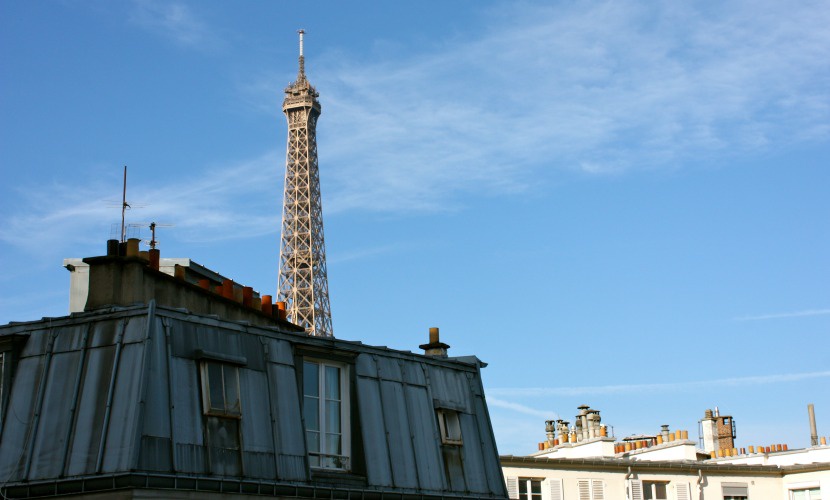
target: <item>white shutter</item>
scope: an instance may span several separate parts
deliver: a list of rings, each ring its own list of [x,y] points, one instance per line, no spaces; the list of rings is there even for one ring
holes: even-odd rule
[[[592,482],[592,500],[605,500],[604,493],[604,485],[603,481],[595,478]]]
[[[690,485],[688,482],[681,482],[676,485],[676,500],[691,500]]]
[[[643,490],[642,481],[637,479],[631,479],[629,484],[630,496],[630,500],[643,500]]]
[[[579,500],[591,500],[590,487],[589,480],[585,479],[579,479],[578,482],[578,492]]]
[[[519,500],[519,485],[517,477],[507,477],[506,482],[508,493],[508,498],[512,500]]]
[[[550,500],[563,500],[563,486],[562,479],[549,478],[548,480],[550,488]]]

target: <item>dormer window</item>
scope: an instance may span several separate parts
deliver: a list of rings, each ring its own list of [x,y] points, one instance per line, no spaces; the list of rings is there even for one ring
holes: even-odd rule
[[[344,470],[350,470],[350,428],[349,415],[350,401],[348,392],[348,366],[340,363],[306,358],[303,363],[303,413],[305,424],[309,464],[313,468]]]
[[[440,408],[436,410],[441,438],[442,444],[457,445],[461,445],[463,444],[458,411]]]
[[[203,412],[205,420],[205,439],[208,452],[208,465],[211,473],[230,476],[242,474],[241,440],[240,433],[242,415],[239,380],[239,365],[208,359],[201,359],[200,368]]]

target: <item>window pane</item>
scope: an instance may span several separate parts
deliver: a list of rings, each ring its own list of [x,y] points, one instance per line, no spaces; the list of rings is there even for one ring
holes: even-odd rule
[[[537,480],[532,480],[531,483],[531,492],[535,494],[541,494],[541,481]]]
[[[320,432],[308,430],[306,434],[308,443],[308,448],[309,452],[316,453],[320,453]]]
[[[655,487],[656,499],[660,499],[664,500],[667,499],[667,487],[666,483],[655,483]]]
[[[230,415],[241,415],[241,408],[239,395],[238,368],[234,366],[228,366],[223,366],[225,395],[225,412]]]
[[[329,366],[325,366],[325,393],[327,399],[340,400],[340,368]]]
[[[304,414],[306,429],[309,430],[320,431],[319,403],[319,399],[315,397],[305,396],[304,399]]]
[[[222,366],[218,363],[206,362],[209,391],[209,408],[216,411],[223,412],[225,408],[224,401],[224,396],[222,370]]]
[[[333,433],[341,433],[341,403],[339,402],[328,401],[325,406],[326,420],[326,431]]]
[[[326,448],[325,453],[329,455],[341,455],[341,439],[340,435],[331,433],[326,433]]]
[[[523,478],[520,478],[519,483],[519,491],[522,495],[527,493],[527,480]]]
[[[304,392],[305,395],[319,397],[319,364],[306,361],[303,368]]]

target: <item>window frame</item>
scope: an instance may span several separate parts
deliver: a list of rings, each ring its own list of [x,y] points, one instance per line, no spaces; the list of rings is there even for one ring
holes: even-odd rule
[[[202,411],[205,416],[213,416],[227,418],[242,419],[241,385],[240,387],[239,365],[211,359],[200,359],[200,367],[202,398]],[[222,392],[223,402],[223,410],[219,410],[213,405],[210,381],[210,365],[217,366],[221,369]],[[232,370],[231,382],[234,386],[236,394],[236,409],[228,407],[227,400],[228,396],[226,383],[227,379],[225,373],[226,370]]]
[[[312,356],[303,356],[301,360],[302,364],[302,381],[301,385],[304,437],[309,467],[314,470],[325,471],[338,471],[349,472],[353,470],[352,463],[353,454],[352,445],[352,431],[351,412],[352,398],[350,390],[350,381],[351,371],[350,364],[344,362]],[[340,417],[339,427],[340,447],[340,455],[334,455],[323,452],[327,445],[327,435],[332,434],[326,427],[326,398],[322,396],[326,394],[326,383],[325,370],[326,366],[339,369],[339,391]],[[306,397],[314,397],[318,398],[317,407],[317,422],[318,429],[308,429],[309,417],[306,410]],[[308,365],[315,365],[317,373],[317,396],[311,396],[306,393],[306,383]],[[315,432],[319,433],[318,450],[312,451],[309,440],[309,432]],[[326,456],[335,461],[330,464],[324,463]],[[317,457],[317,462],[312,461],[312,457]]]
[[[13,387],[13,383],[21,350],[28,340],[29,334],[12,334],[0,338],[0,353],[2,353],[2,362],[0,372],[0,434],[5,421]]]
[[[460,421],[460,416],[458,411],[445,408],[436,408],[436,417],[438,421],[439,430],[442,444],[457,446],[463,446],[463,438]]]
[[[242,425],[243,418],[240,375],[240,368],[245,365],[218,355],[206,355],[200,352],[198,357],[202,408],[204,445],[206,449],[206,457],[209,471],[214,474],[237,476],[244,476]],[[210,371],[212,366],[221,368],[222,394],[222,410],[217,409],[213,404],[211,392]],[[223,434],[233,439],[230,447],[222,445],[222,434],[213,434],[218,426],[226,426],[236,431]],[[229,407],[227,403],[228,395],[226,384],[228,380],[226,373],[230,374],[232,387],[236,392],[236,404]],[[213,454],[219,450],[235,452],[236,460],[235,464],[225,459],[219,460]]]
[[[787,494],[788,492],[787,500],[796,500],[794,495],[798,492],[804,492],[808,493],[805,500],[821,500],[822,498],[821,493],[822,495],[820,484],[812,484],[808,485],[787,485]],[[813,498],[812,492],[818,491],[818,498]]]
[[[721,485],[721,492],[723,500],[745,500],[749,498],[749,484],[745,482],[723,482]]]
[[[669,500],[669,489],[670,481],[660,480],[642,480],[642,492],[643,500]],[[663,487],[663,497],[658,497],[657,486],[659,485]]]
[[[518,483],[517,482],[518,493],[518,500],[543,500],[542,486],[544,482],[544,478],[532,477],[517,477]],[[538,486],[538,493],[533,490],[533,486]],[[524,486],[525,491],[521,492]]]

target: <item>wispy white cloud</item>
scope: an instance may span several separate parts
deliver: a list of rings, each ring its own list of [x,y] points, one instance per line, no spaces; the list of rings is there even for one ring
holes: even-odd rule
[[[709,9],[681,4],[652,4],[624,1],[549,5],[505,3],[493,10],[485,26],[471,27],[463,39],[443,40],[414,53],[387,53],[361,59],[341,52],[313,57],[307,62],[311,78],[321,91],[324,114],[319,127],[320,161],[325,215],[358,210],[394,212],[441,212],[463,209],[464,195],[494,197],[543,188],[559,170],[568,169],[592,175],[623,174],[632,168],[675,168],[713,154],[780,147],[794,141],[826,141],[830,136],[830,12],[817,1],[785,6],[774,1],[717,3]],[[280,216],[273,195],[285,151],[275,150],[251,160],[223,166],[184,180],[171,173],[164,187],[132,186],[133,200],[153,200],[140,218],[176,223],[178,236],[205,240],[251,236],[277,230]],[[110,197],[111,185],[62,184],[37,188],[20,205],[28,210],[8,214],[0,223],[0,241],[35,248],[96,233],[87,229],[112,221],[112,210],[99,200]],[[215,38],[205,23],[184,3],[136,2],[133,21],[188,46],[210,45]],[[253,78],[243,88],[264,100],[273,113],[273,98],[294,75],[293,62],[284,75]]]
[[[393,244],[359,249],[355,250],[330,254],[327,258],[329,264],[334,263],[340,263],[373,257],[394,251],[399,248],[399,245],[395,245]]]
[[[329,210],[426,211],[457,209],[464,193],[491,196],[520,192],[545,183],[554,171],[566,169],[593,175],[619,174],[632,169],[677,168],[690,163],[705,163],[710,157],[783,147],[795,141],[827,141],[830,118],[830,33],[830,11],[816,1],[784,6],[778,2],[728,2],[710,7],[626,1],[547,5],[507,3],[492,12],[490,26],[464,39],[445,40],[414,54],[383,54],[374,59],[356,59],[340,52],[309,61],[310,75],[322,93],[324,115],[320,123],[322,163],[335,166],[327,173]],[[289,74],[277,78],[271,88],[281,88]]]
[[[162,185],[130,183],[127,200],[135,205],[147,204],[143,208],[132,210],[129,214],[130,221],[155,221],[175,224],[177,238],[184,241],[197,242],[251,237],[278,231],[281,217],[279,203],[272,194],[280,189],[282,176],[279,167],[282,155],[275,150],[253,159],[202,172],[200,176],[182,182],[172,179]],[[116,208],[108,207],[107,198],[111,198],[113,185],[120,186],[120,177],[112,176],[112,185],[100,181],[87,185],[54,184],[31,189],[25,186],[18,187],[29,211],[10,214],[0,221],[0,241],[32,251],[50,251],[59,246],[70,248],[93,239],[99,242],[102,229],[121,217]]]
[[[807,310],[792,312],[768,314],[747,316],[732,318],[736,321],[751,321],[786,318],[815,316],[826,315],[830,314],[830,309],[813,309],[811,310]]]
[[[487,398],[488,407],[493,408],[500,408],[509,410],[520,413],[547,419],[558,419],[559,417],[558,413],[548,410],[542,410],[529,407],[524,405],[509,401],[491,397]]]
[[[813,372],[729,378],[712,380],[648,384],[624,384],[597,386],[569,387],[498,388],[488,388],[488,395],[520,397],[577,396],[642,393],[664,391],[676,391],[702,389],[707,389],[716,386],[751,386],[776,384],[823,378],[830,378],[830,371]]]
[[[203,49],[214,49],[221,46],[221,41],[202,19],[187,5],[181,2],[166,2],[155,0],[134,0],[130,21],[143,28],[171,39],[178,44],[185,47]]]

